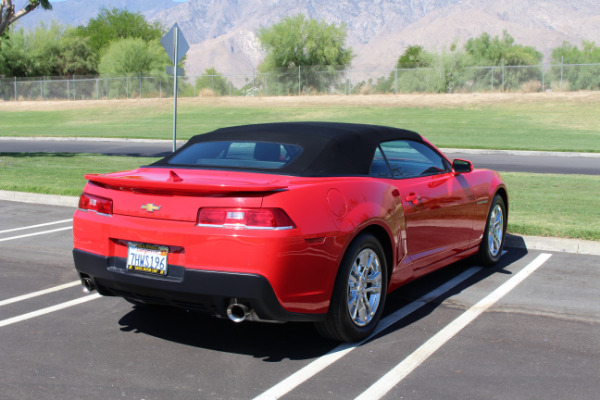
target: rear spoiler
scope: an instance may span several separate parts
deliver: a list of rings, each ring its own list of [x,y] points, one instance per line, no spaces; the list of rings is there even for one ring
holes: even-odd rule
[[[227,176],[212,176],[190,177],[182,178],[174,170],[154,169],[138,169],[133,171],[107,174],[86,174],[85,178],[90,182],[120,190],[136,190],[169,191],[188,193],[219,193],[224,194],[238,192],[267,192],[283,190],[288,187],[288,183],[279,179],[265,180],[262,174],[252,174],[251,179],[242,181],[233,179]]]

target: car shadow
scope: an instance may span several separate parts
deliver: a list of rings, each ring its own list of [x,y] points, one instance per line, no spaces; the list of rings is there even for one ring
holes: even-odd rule
[[[290,323],[278,324],[247,322],[236,324],[231,321],[212,317],[204,314],[167,307],[136,305],[119,320],[121,331],[148,335],[165,340],[190,346],[222,352],[250,355],[265,362],[278,362],[285,359],[302,360],[317,358],[331,351],[340,344],[321,338],[311,323]],[[371,341],[409,325],[425,317],[435,310],[442,302],[494,274],[509,273],[505,268],[526,255],[528,250],[516,248],[506,253],[494,267],[483,269],[431,302],[369,339]],[[469,259],[454,264],[405,285],[388,296],[383,317],[413,302],[473,266]]]
[[[336,343],[324,340],[319,337],[310,323],[268,323],[246,322],[237,324],[227,319],[216,318],[205,314],[168,307],[136,305],[132,310],[120,319],[121,331],[149,335],[170,341],[194,347],[198,347],[223,352],[249,355],[267,362],[278,362],[285,359],[298,360],[318,357],[326,353],[336,346]]]
[[[529,254],[527,248],[512,248],[502,256],[498,263],[491,267],[482,269],[452,288],[410,314],[380,332],[369,339],[371,341],[406,327],[427,316],[448,299],[495,274],[513,274],[505,268]],[[470,268],[477,265],[473,259],[466,259],[441,269],[401,287],[389,295],[386,300],[386,306],[382,318],[419,299],[426,294]]]

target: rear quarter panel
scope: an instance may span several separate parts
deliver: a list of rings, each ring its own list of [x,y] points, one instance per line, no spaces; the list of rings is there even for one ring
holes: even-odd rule
[[[290,181],[289,190],[282,191],[266,195],[263,202],[263,207],[282,207],[295,223],[301,234],[307,242],[312,244],[313,250],[327,252],[331,255],[331,263],[316,265],[306,265],[316,274],[327,280],[328,286],[332,289],[340,262],[348,246],[359,233],[370,226],[376,226],[385,231],[389,241],[389,247],[392,251],[392,264],[396,265],[398,260],[404,255],[404,215],[402,205],[394,187],[382,181],[367,177],[344,177],[340,178],[326,178],[294,179]],[[321,240],[329,245],[318,249]]]

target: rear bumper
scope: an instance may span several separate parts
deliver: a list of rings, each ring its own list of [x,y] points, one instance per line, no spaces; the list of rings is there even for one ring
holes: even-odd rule
[[[271,285],[265,277],[255,274],[187,269],[181,266],[169,265],[169,276],[163,277],[128,271],[125,266],[125,259],[118,257],[106,257],[75,249],[73,255],[76,269],[81,277],[90,277],[95,287],[101,295],[126,297],[148,303],[161,304],[205,312],[225,317],[227,307],[233,298],[242,303],[248,304],[262,320],[285,321],[317,321],[324,320],[326,314],[293,313],[284,309],[279,302]]]

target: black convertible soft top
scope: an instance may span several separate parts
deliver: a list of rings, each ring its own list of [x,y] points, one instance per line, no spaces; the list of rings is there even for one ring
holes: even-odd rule
[[[194,144],[202,142],[247,141],[274,143],[282,143],[300,146],[303,150],[298,157],[288,164],[276,170],[260,171],[264,172],[298,176],[327,176],[364,175],[368,174],[375,150],[380,142],[403,139],[423,142],[423,138],[415,132],[396,128],[373,125],[325,122],[285,122],[228,127],[192,137],[187,143],[174,153],[156,162],[152,166],[176,166],[169,160]],[[254,171],[250,168],[234,168],[240,170]]]

